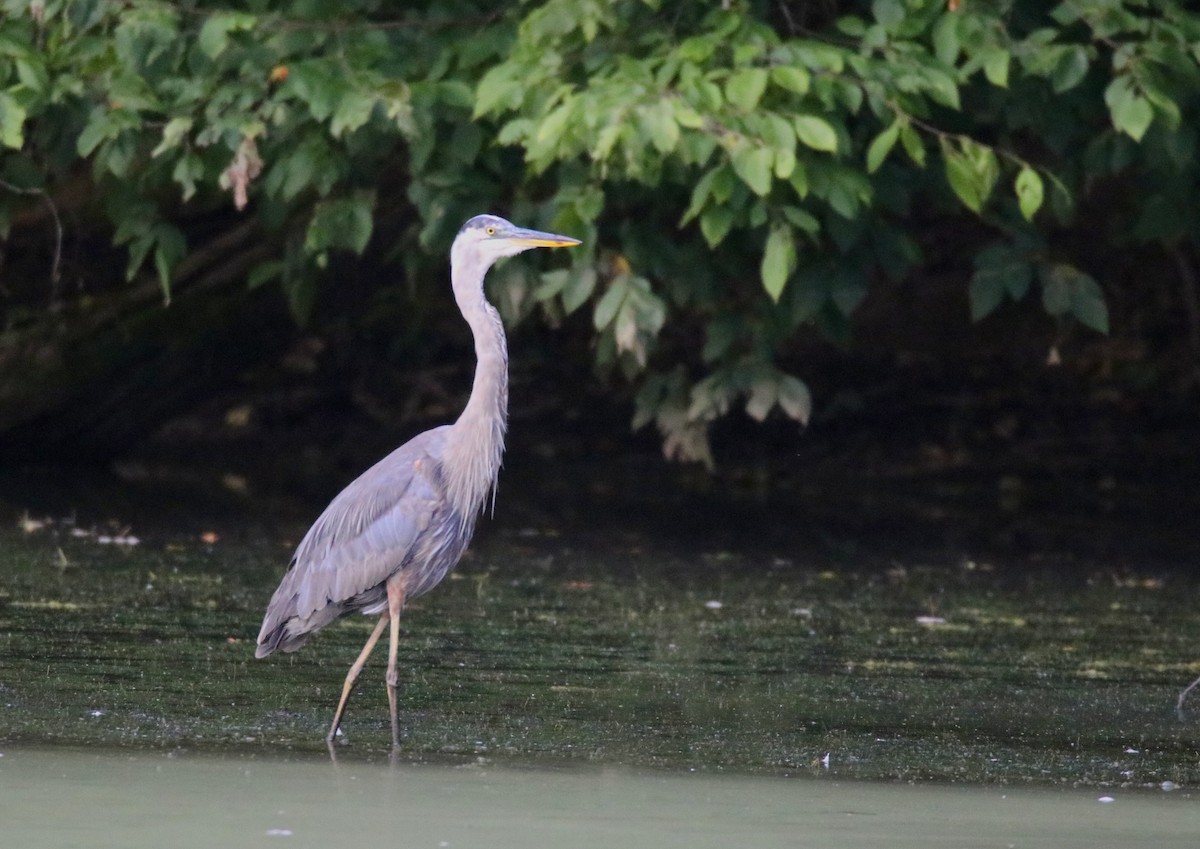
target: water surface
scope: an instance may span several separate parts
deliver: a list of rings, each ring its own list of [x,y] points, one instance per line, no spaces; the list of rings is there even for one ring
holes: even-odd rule
[[[983,562],[895,562],[885,567],[814,568],[798,557],[711,552],[678,556],[625,540],[590,550],[549,534],[493,534],[482,539],[452,578],[410,607],[402,623],[400,704],[405,762],[467,757],[537,765],[579,764],[787,776],[817,771],[825,777],[1128,788],[1200,785],[1200,718],[1174,712],[1177,691],[1200,672],[1196,582],[1183,574],[1105,570],[1012,569]],[[297,529],[219,527],[210,534],[147,530],[134,546],[101,541],[116,532],[56,522],[7,528],[0,538],[0,745],[55,745],[257,755],[324,752],[323,738],[343,676],[373,623],[361,616],[327,628],[298,653],[254,661],[253,644],[264,606],[284,568]],[[386,752],[389,737],[381,651],[365,671],[350,704],[341,750],[357,758]]]
[[[901,784],[650,773],[618,769],[521,769],[477,761],[455,766],[380,763],[322,759],[103,752],[6,748],[0,761],[0,806],[5,844],[33,849],[136,849],[140,847],[269,847],[386,846],[435,849],[654,846],[662,849],[748,846],[845,848],[1034,847],[1193,847],[1200,830],[1200,810],[1190,793],[1115,792]]]

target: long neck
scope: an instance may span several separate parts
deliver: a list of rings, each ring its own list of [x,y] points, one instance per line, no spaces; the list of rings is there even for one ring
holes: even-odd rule
[[[504,448],[508,395],[508,358],[505,334],[498,312],[485,300],[480,282],[486,269],[468,268],[456,269],[454,287],[456,301],[473,334],[477,361],[472,390],[467,405],[448,435],[443,465],[448,497],[465,523],[473,524],[489,493],[494,493]]]

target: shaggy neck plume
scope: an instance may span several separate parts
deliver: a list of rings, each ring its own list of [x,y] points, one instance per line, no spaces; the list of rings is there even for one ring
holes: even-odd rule
[[[455,298],[472,331],[477,361],[472,390],[467,405],[449,432],[443,463],[448,498],[465,524],[471,527],[490,493],[494,492],[503,454],[508,402],[508,358],[505,334],[498,312],[485,300],[481,284],[486,268],[471,267],[471,263],[456,263],[453,281]]]

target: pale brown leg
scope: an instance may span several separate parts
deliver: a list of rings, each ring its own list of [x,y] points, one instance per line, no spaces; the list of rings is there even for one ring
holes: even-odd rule
[[[385,612],[380,618],[373,631],[356,660],[352,665],[346,677],[334,718],[326,739],[330,743],[334,740],[352,688],[367,660],[379,639],[391,615]]]
[[[403,580],[398,574],[387,581],[388,615],[390,619],[389,651],[387,673],[387,687],[393,743],[393,750],[399,749],[400,742],[397,705],[397,695],[398,679],[397,666],[400,613],[405,600],[405,590]]]

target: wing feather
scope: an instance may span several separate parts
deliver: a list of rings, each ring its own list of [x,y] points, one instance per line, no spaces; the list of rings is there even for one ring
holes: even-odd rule
[[[443,495],[437,467],[447,427],[443,426],[418,435],[368,469],[335,497],[305,535],[294,554],[291,566],[270,601],[258,640],[260,657],[282,646],[286,650],[300,646],[304,635],[330,622],[343,612],[342,606],[381,584],[411,561],[436,519],[443,514]]]

